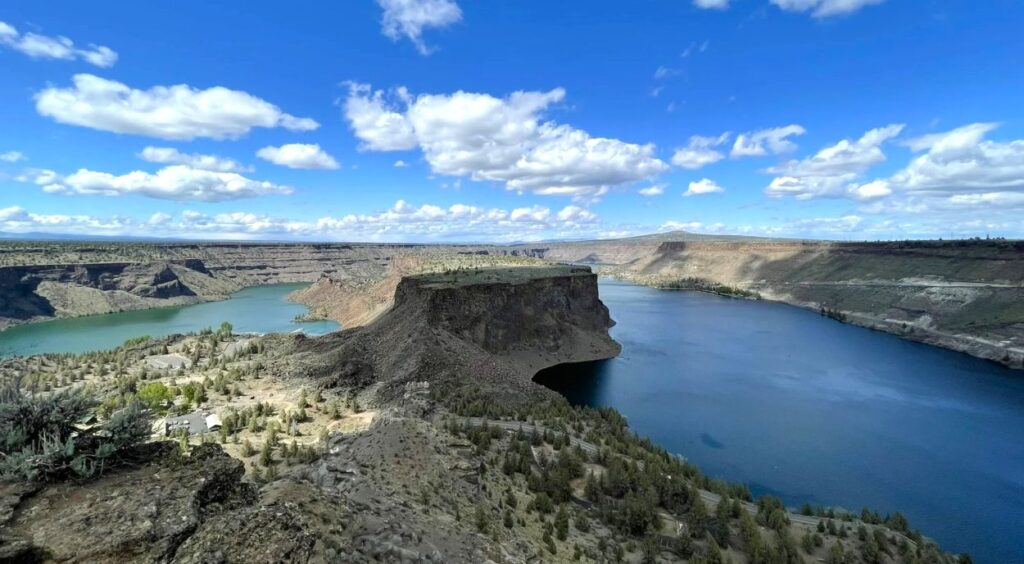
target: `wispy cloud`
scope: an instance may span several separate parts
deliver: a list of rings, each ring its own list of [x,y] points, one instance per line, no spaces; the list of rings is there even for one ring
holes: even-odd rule
[[[35,59],[67,60],[83,60],[97,67],[106,68],[113,66],[118,59],[118,53],[105,46],[90,45],[85,48],[78,48],[71,39],[61,36],[48,36],[30,32],[22,34],[10,24],[0,21],[0,44]]]

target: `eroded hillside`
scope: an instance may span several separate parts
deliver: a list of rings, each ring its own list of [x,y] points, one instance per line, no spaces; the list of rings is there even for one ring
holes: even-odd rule
[[[463,267],[474,257],[521,259],[528,251],[501,247],[368,244],[225,244],[221,243],[179,244],[32,242],[0,242],[0,329],[14,324],[49,319],[219,300],[244,287],[263,284],[328,281],[345,286],[379,282],[391,270],[394,259],[410,263],[443,268],[453,262]],[[326,295],[318,303],[315,290],[306,301],[322,314],[346,322],[351,320],[333,304],[337,293],[327,288]],[[378,296],[377,301],[387,303],[393,287]]]
[[[795,515],[770,496],[753,503],[745,486],[710,480],[695,467],[634,435],[618,413],[576,408],[530,379],[538,366],[613,356],[620,350],[606,332],[612,321],[597,295],[596,277],[585,267],[537,267],[432,273],[401,278],[392,307],[368,325],[313,339],[299,335],[237,336],[229,328],[160,340],[142,339],[108,352],[9,359],[0,363],[5,392],[0,398],[0,427],[18,426],[23,443],[40,432],[33,419],[9,417],[27,405],[42,412],[57,404],[51,438],[79,447],[70,449],[46,441],[33,445],[47,456],[7,457],[0,466],[0,559],[8,561],[203,562],[785,562],[959,562],[912,529],[899,514],[884,517],[867,511],[858,516],[819,507]],[[86,440],[119,440],[127,427],[125,413],[157,418],[152,443],[107,450],[105,471],[73,461],[90,453]],[[202,428],[177,431],[175,414],[202,413]]]
[[[1024,365],[1024,242],[992,240],[849,243],[700,235],[677,232],[625,239],[525,245],[277,244],[235,243],[171,244],[0,242],[0,305],[0,326],[36,320],[220,299],[243,286],[282,282],[309,282],[313,285],[293,297],[311,308],[313,316],[331,318],[348,327],[366,324],[388,309],[399,278],[407,274],[486,265],[526,265],[540,261],[592,264],[605,274],[656,287],[693,289],[775,300],[819,311],[835,318],[990,359],[1018,369]]]
[[[551,245],[544,254],[547,259],[600,264],[604,273],[639,283],[664,288],[709,289],[723,293],[747,293],[819,311],[842,320],[890,332],[904,337],[968,353],[1018,368],[1024,367],[1024,242],[984,241],[849,243],[728,238],[719,240],[676,233],[644,238]]]

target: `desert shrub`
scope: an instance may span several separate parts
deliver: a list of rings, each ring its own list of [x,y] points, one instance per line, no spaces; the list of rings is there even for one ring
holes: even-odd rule
[[[0,390],[0,477],[31,480],[50,481],[76,476],[89,477],[102,473],[105,467],[116,461],[129,450],[147,439],[150,431],[149,419],[141,404],[135,403],[112,413],[109,419],[101,425],[92,427],[75,427],[83,418],[93,412],[97,402],[79,390],[67,391],[51,394],[24,394],[15,383]]]

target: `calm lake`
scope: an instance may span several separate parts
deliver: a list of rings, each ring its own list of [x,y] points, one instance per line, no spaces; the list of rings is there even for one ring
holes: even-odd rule
[[[562,393],[574,404],[614,407],[629,418],[632,429],[697,464],[706,474],[749,484],[755,496],[770,492],[794,508],[806,502],[858,510],[866,505],[883,513],[899,511],[946,550],[970,552],[976,562],[995,563],[1024,562],[1024,374],[975,358],[830,320],[811,312],[784,305],[724,298],[701,293],[665,291],[601,280],[600,295],[617,323],[610,334],[624,346],[620,357],[606,361],[556,367],[539,375],[536,380]]]
[[[216,329],[224,320],[232,323],[235,332],[292,332],[298,330],[315,336],[338,329],[339,325],[332,321],[295,322],[294,317],[307,312],[306,306],[285,300],[288,294],[307,285],[300,283],[265,285],[246,288],[234,294],[227,300],[184,306],[151,309],[56,320],[13,327],[0,333],[0,356],[26,355],[50,352],[85,352],[116,347],[129,338],[144,335],[155,337],[198,331],[208,327]]]

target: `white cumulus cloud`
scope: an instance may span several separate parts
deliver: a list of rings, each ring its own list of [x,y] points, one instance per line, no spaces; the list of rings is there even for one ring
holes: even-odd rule
[[[715,193],[724,192],[725,189],[712,180],[706,178],[689,183],[687,191],[682,195],[687,197],[703,195]]]
[[[450,94],[413,96],[403,89],[397,89],[389,97],[364,85],[352,84],[345,106],[345,116],[364,150],[391,151],[419,148],[434,173],[503,183],[510,190],[547,195],[565,195],[580,198],[593,198],[604,194],[609,188],[651,178],[667,169],[667,165],[655,156],[655,147],[593,136],[583,130],[543,119],[543,112],[550,106],[563,100],[566,92],[560,88],[545,92],[516,92],[504,98],[460,91]]]
[[[147,146],[139,153],[139,157],[148,162],[163,164],[181,164],[197,169],[222,172],[245,172],[249,169],[232,159],[211,155],[183,153],[174,148]]]
[[[35,95],[36,109],[40,114],[62,123],[118,133],[140,135],[172,140],[189,140],[199,137],[219,139],[242,137],[255,127],[273,128],[280,127],[295,131],[310,131],[320,126],[310,118],[299,118],[283,112],[277,106],[244,92],[217,86],[201,90],[184,84],[153,87],[147,90],[134,89],[122,83],[88,74],[78,74],[73,77],[73,86],[67,88],[49,87]]]
[[[925,153],[913,159],[906,168],[893,175],[891,182],[908,191],[954,193],[1010,191],[1024,191],[1024,140],[1019,139],[1006,142],[986,140],[986,136],[999,126],[994,123],[974,123],[944,133],[929,135],[910,140],[907,144],[912,150]]]
[[[737,136],[731,152],[732,157],[776,155],[794,151],[797,145],[788,138],[802,135],[807,131],[801,126],[796,124],[744,133]]]
[[[0,154],[0,161],[11,163],[20,162],[18,161],[27,160],[24,154],[18,151],[8,151]]]
[[[81,59],[95,66],[106,68],[113,66],[118,58],[118,54],[110,48],[103,46],[91,45],[86,48],[78,48],[71,39],[61,36],[48,36],[30,32],[22,34],[9,24],[0,20],[0,45],[16,50],[34,59],[76,60]]]
[[[673,165],[686,169],[695,170],[722,160],[725,156],[722,152],[714,148],[724,145],[729,139],[731,134],[727,132],[716,137],[696,136],[691,137],[687,146],[676,150],[673,155],[671,161]]]
[[[382,32],[388,37],[395,41],[405,37],[411,41],[422,55],[428,55],[433,50],[425,42],[422,37],[423,30],[429,28],[443,28],[458,22],[462,19],[462,12],[458,5],[452,0],[376,0],[383,10],[382,23]]]
[[[730,0],[693,0],[693,4],[697,7],[703,9],[713,9],[724,10],[729,7]]]
[[[639,190],[639,194],[646,197],[651,197],[660,195],[664,194],[665,189],[667,185],[661,184],[647,187]]]
[[[858,186],[853,183],[871,167],[887,160],[880,145],[900,134],[904,127],[901,123],[870,130],[856,141],[845,139],[822,149],[812,156],[799,160],[791,160],[767,170],[771,173],[777,175],[766,189],[766,194],[771,197],[791,196],[803,200],[819,197],[838,197],[847,196],[859,199],[871,199],[885,196],[891,193],[887,185],[874,183]]]
[[[33,174],[20,176],[19,180],[33,182],[42,186],[44,191],[57,194],[119,196],[136,195],[159,199],[182,201],[216,202],[270,195],[285,195],[293,193],[292,187],[278,185],[270,182],[253,180],[233,172],[220,172],[193,168],[185,165],[173,165],[161,169],[154,173],[135,171],[121,175],[82,169],[65,177],[50,171],[37,171]]]
[[[317,144],[287,144],[279,147],[269,146],[257,150],[257,156],[272,163],[294,169],[320,169],[325,170],[338,169],[341,165]]]
[[[33,213],[19,206],[0,208],[0,231],[12,233],[42,232],[109,236],[120,235],[238,240],[269,239],[409,241],[414,240],[490,241],[537,240],[547,238],[597,234],[601,221],[593,212],[577,206],[567,206],[558,211],[541,206],[508,210],[460,204],[444,207],[428,204],[416,206],[400,199],[387,210],[365,214],[325,215],[315,219],[297,219],[240,211],[209,214],[187,209],[175,215],[159,211],[140,219],[118,216],[103,218],[85,215]]]

